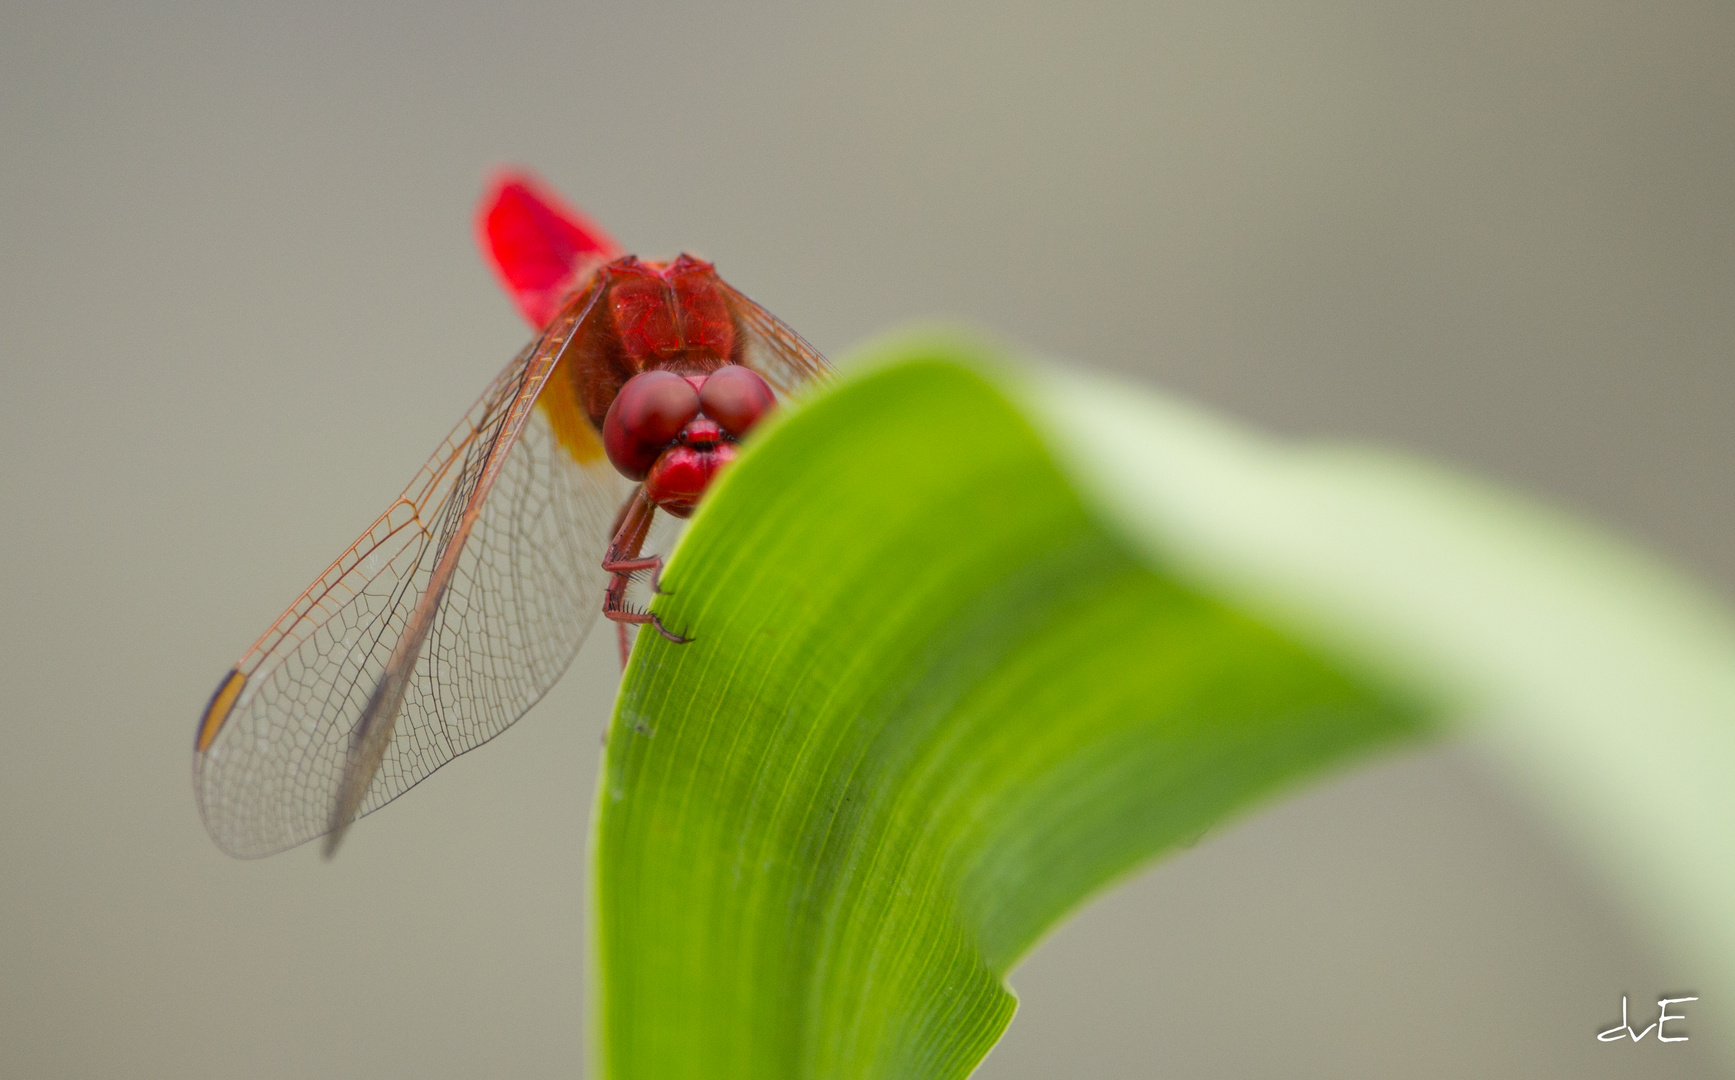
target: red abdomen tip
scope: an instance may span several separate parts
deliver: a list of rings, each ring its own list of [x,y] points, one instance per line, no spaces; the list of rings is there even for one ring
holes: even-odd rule
[[[494,176],[478,208],[478,240],[484,254],[525,318],[539,328],[549,323],[584,268],[622,255],[619,244],[588,217],[568,206],[527,172],[505,171]]]

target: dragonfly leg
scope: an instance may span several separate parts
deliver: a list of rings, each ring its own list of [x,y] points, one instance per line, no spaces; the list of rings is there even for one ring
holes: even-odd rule
[[[670,632],[655,614],[633,611],[627,606],[626,595],[632,573],[646,569],[653,570],[652,587],[656,591],[662,563],[660,557],[640,557],[640,552],[657,508],[639,487],[623,507],[618,518],[617,528],[601,566],[613,575],[605,595],[603,610],[605,617],[618,624],[623,661],[629,649],[624,624],[651,624],[664,638],[678,644],[690,641],[691,637]]]
[[[603,563],[603,569],[619,574],[627,574],[648,569],[652,571],[650,586],[653,593],[660,595],[673,595],[660,588],[660,573],[664,563],[659,555],[643,558]]]
[[[605,610],[605,615],[619,623],[649,624],[666,639],[675,644],[686,644],[696,639],[690,635],[678,634],[667,629],[655,614],[626,611],[610,613]]]

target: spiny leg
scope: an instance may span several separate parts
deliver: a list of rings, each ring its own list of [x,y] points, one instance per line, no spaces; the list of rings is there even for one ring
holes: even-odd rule
[[[657,508],[640,486],[623,506],[617,520],[616,531],[601,566],[613,575],[605,595],[603,610],[604,616],[620,625],[619,637],[623,667],[626,661],[629,647],[624,624],[650,624],[667,639],[678,644],[690,641],[690,637],[670,632],[655,614],[631,611],[625,599],[633,572],[651,569],[653,592],[660,592],[659,583],[662,561],[660,557],[639,557]]]

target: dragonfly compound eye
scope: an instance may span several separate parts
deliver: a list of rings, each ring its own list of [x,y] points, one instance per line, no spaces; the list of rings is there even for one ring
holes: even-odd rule
[[[700,399],[702,410],[734,438],[742,438],[775,403],[775,396],[759,373],[743,366],[730,364],[723,366],[709,375],[701,386]]]
[[[644,479],[658,455],[676,439],[683,428],[699,414],[701,396],[688,381],[668,371],[654,370],[635,375],[622,386],[608,410],[603,427],[604,445],[609,458],[621,473],[635,481]]]

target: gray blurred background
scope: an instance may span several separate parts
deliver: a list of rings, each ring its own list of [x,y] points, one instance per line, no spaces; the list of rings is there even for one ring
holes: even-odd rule
[[[1036,349],[1172,390],[1280,432],[1367,438],[1423,451],[1607,520],[1735,596],[1735,369],[1735,9],[1724,3],[886,3],[854,10],[802,4],[668,5],[8,5],[0,15],[0,799],[0,1074],[9,1077],[574,1077],[583,1069],[583,844],[597,745],[617,674],[607,639],[517,729],[358,828],[333,865],[309,848],[254,864],[229,861],[203,835],[187,780],[193,721],[224,668],[392,496],[527,334],[473,250],[469,217],[487,169],[526,162],[647,256],[692,249],[830,353],[912,316],[959,315]],[[1713,992],[1692,956],[1662,953],[1468,746],[1392,756],[1241,821],[1089,906],[1012,976],[1024,1006],[981,1077],[1689,1077],[1723,1067],[1735,1034],[1689,1021],[1690,1044],[1598,1044],[1628,993],[1643,1025],[1663,991]]]

